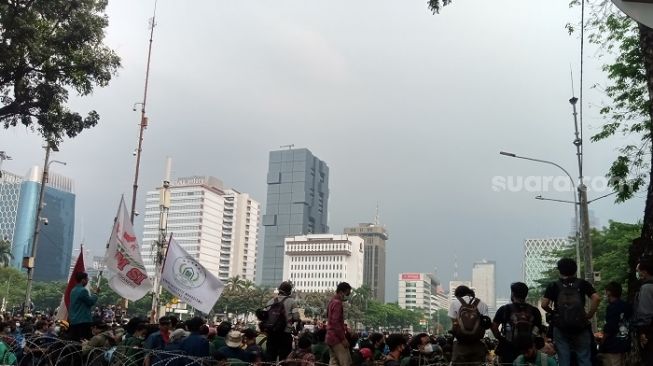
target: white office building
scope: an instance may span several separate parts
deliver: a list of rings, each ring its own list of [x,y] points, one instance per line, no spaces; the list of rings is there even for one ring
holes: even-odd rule
[[[433,274],[427,273],[400,273],[398,276],[398,304],[400,308],[411,310],[423,310],[431,313],[437,310],[438,305],[442,306],[442,301],[438,298],[437,293],[438,282]]]
[[[544,277],[543,273],[548,270],[555,267],[555,263],[558,258],[553,257],[552,253],[572,245],[568,238],[558,237],[551,238],[525,239],[523,247],[523,260],[522,264],[523,274],[523,280],[531,289],[539,286],[536,281]]]
[[[480,299],[488,305],[490,314],[494,314],[496,310],[496,265],[494,261],[482,260],[482,261],[473,263],[472,274],[472,289],[475,291],[476,297]]]
[[[347,282],[354,288],[359,288],[363,283],[364,240],[358,236],[327,234],[309,234],[298,236],[289,237],[285,239],[284,252],[283,279],[292,281],[296,290],[307,292],[334,292],[339,282]]]
[[[170,186],[170,204],[167,221],[167,230],[184,249],[212,273],[222,280],[237,276],[251,281],[255,281],[256,269],[258,230],[260,214],[260,204],[251,198],[248,194],[224,187],[223,182],[214,177],[194,176],[176,179]],[[149,276],[154,274],[155,264],[154,259],[156,243],[159,237],[160,207],[160,189],[147,192],[142,249],[142,256]]]

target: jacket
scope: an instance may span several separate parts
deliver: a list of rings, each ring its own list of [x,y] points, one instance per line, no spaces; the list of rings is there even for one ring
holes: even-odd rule
[[[68,318],[70,325],[73,325],[85,323],[90,323],[93,321],[91,313],[92,313],[92,308],[96,303],[98,298],[97,295],[91,295],[88,290],[80,283],[73,288],[70,294],[70,308],[68,314]]]

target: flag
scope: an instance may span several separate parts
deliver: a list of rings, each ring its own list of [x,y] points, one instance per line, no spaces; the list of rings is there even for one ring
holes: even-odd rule
[[[110,288],[122,297],[135,302],[145,296],[148,292],[152,290],[152,283],[148,277],[141,257],[140,248],[136,237],[125,205],[124,198],[121,198],[118,212],[114,224],[105,256],[106,267],[110,274],[108,281]]]
[[[57,320],[68,320],[68,311],[70,304],[70,294],[72,290],[77,284],[75,276],[78,272],[86,272],[83,255],[83,246],[82,246],[74,267],[72,271],[65,291],[63,295],[58,309],[57,316]]]
[[[182,301],[204,313],[209,313],[219,298],[224,289],[224,284],[218,278],[208,271],[195,259],[190,255],[171,237],[168,247],[161,275],[161,285],[172,294]]]

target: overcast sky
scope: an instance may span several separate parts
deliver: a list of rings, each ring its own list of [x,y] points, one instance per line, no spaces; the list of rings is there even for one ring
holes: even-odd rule
[[[211,175],[265,203],[268,152],[288,143],[307,148],[330,166],[329,224],[335,234],[346,226],[373,220],[378,201],[382,220],[390,234],[387,250],[387,301],[397,300],[397,273],[438,271],[442,281],[450,281],[457,254],[461,279],[470,279],[472,262],[483,259],[497,260],[497,296],[507,296],[509,282],[520,279],[523,239],[568,235],[574,206],[532,199],[537,195],[570,200],[571,192],[529,190],[507,191],[492,185],[494,177],[559,176],[560,172],[553,167],[499,156],[500,149],[555,161],[577,176],[573,138],[570,67],[574,69],[578,92],[579,40],[567,34],[564,25],[579,20],[579,9],[570,9],[567,1],[507,1],[456,0],[439,15],[431,15],[424,0],[238,1],[195,0],[187,1],[160,0],[158,5],[148,106],[150,125],[145,134],[138,206],[143,212],[145,191],[156,187],[163,175],[165,156],[173,157],[173,176]],[[96,254],[103,253],[121,193],[130,199],[139,116],[131,106],[141,100],[153,1],[111,0],[107,11],[110,19],[106,42],[122,57],[122,69],[109,86],[71,104],[80,111],[97,110],[102,117],[99,126],[63,143],[55,158],[69,163],[64,167],[53,165],[53,170],[75,179],[77,198],[77,243],[83,237]],[[15,158],[2,168],[21,174],[44,159],[39,136],[18,127],[0,133],[0,148]],[[608,99],[589,85],[606,83],[596,51],[588,46],[585,79],[585,130],[587,138],[601,123],[597,108]],[[636,223],[642,216],[644,201],[642,194],[628,203],[616,205],[608,198],[592,204],[593,214],[602,226],[613,220]],[[585,174],[592,177],[603,177],[623,139],[619,137],[607,142],[586,144]],[[591,198],[608,192],[589,192]]]

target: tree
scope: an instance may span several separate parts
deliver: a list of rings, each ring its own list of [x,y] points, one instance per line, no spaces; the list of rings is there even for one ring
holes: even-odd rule
[[[65,136],[74,137],[83,130],[95,126],[100,118],[97,112],[91,111],[84,117],[68,108],[67,104],[70,89],[83,96],[90,94],[96,86],[104,87],[108,84],[120,65],[120,60],[113,50],[103,44],[108,19],[104,12],[107,5],[107,0],[53,0],[45,1],[23,0],[7,0],[0,3],[0,121],[6,128],[20,124],[38,131],[49,140],[58,141]]]
[[[11,253],[11,243],[9,240],[5,239],[4,240],[0,240],[0,266],[5,268],[10,266],[11,264],[11,260],[13,259],[13,255]]]

